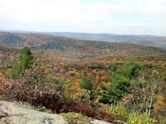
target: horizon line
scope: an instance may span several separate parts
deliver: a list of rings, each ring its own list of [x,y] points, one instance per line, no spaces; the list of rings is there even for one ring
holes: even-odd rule
[[[96,34],[101,35],[117,35],[121,36],[119,35],[132,36],[146,36],[161,37],[166,37],[166,35],[162,35],[150,34],[133,34],[135,33],[131,34],[127,33],[128,34],[122,33],[116,33],[102,32],[85,32],[73,31],[69,32],[71,31],[43,31],[29,30],[1,30],[0,28],[0,32],[9,32],[13,33],[11,32],[20,33],[46,33],[44,34],[51,33],[71,33],[75,34],[73,33],[78,34],[91,34],[94,35],[94,34],[98,35]]]

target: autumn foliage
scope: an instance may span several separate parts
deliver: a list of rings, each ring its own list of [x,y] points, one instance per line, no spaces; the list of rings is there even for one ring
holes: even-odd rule
[[[132,120],[134,118],[142,118],[142,114],[146,114],[147,120],[154,116],[155,120],[159,116],[165,116],[165,93],[164,86],[165,88],[163,67],[158,69],[158,66],[152,66],[151,64],[135,61],[134,62],[118,61],[118,59],[112,61],[108,58],[103,61],[103,59],[96,59],[96,62],[91,60],[87,60],[80,62],[68,63],[60,58],[56,58],[52,57],[44,56],[39,57],[34,54],[32,54],[28,48],[24,48],[19,56],[15,57],[14,61],[9,64],[14,64],[11,66],[7,66],[1,71],[0,76],[0,99],[15,100],[27,102],[35,106],[43,108],[43,106],[57,113],[76,112],[93,118],[105,120],[109,122],[114,122],[118,120],[125,121],[129,118]],[[11,74],[10,76],[7,74]]]

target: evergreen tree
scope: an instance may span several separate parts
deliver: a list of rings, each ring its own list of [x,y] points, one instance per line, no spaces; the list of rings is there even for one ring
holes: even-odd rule
[[[29,48],[27,47],[26,47],[22,49],[21,52],[20,56],[19,56],[18,60],[16,60],[13,64],[13,66],[10,71],[10,77],[16,79],[20,78],[26,69],[30,68],[33,62],[33,59],[32,54]]]

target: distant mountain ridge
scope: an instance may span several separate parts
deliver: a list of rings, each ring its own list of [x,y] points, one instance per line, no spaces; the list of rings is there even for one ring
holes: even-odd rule
[[[49,33],[54,35],[57,36],[65,36],[77,39],[87,40],[98,41],[116,42],[126,43],[130,43],[142,45],[149,46],[157,47],[166,48],[166,36],[160,36],[144,35],[120,35],[112,34],[102,33],[104,34],[100,33],[80,33],[64,32],[56,32],[52,33]]]
[[[37,33],[22,33],[4,32],[0,32],[0,46],[2,46],[14,48],[21,48],[26,46],[30,47],[32,51],[37,52],[48,55],[59,56],[73,60],[95,57],[110,56],[115,56],[113,55],[122,56],[135,56],[156,55],[165,55],[166,53],[166,49],[159,48],[155,47],[150,47],[134,44],[127,43],[111,42],[106,42],[102,41],[102,42],[98,41],[82,40],[70,38],[65,36],[56,36],[51,34]]]

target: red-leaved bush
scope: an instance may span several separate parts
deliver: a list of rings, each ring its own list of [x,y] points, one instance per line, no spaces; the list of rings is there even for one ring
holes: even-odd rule
[[[35,106],[43,106],[47,108],[52,110],[52,111],[57,113],[66,112],[75,112],[80,113],[87,116],[98,119],[103,120],[110,122],[111,122],[120,117],[115,117],[105,112],[98,111],[92,108],[89,104],[67,103],[65,101],[61,101],[60,96],[61,95],[57,92],[56,91],[53,86],[49,86],[45,87],[39,85],[33,86],[34,87],[28,85],[28,84],[25,80],[23,81],[17,81],[17,83],[10,80],[10,81],[3,82],[0,89],[0,98],[11,100],[15,100],[20,101],[27,102]]]

